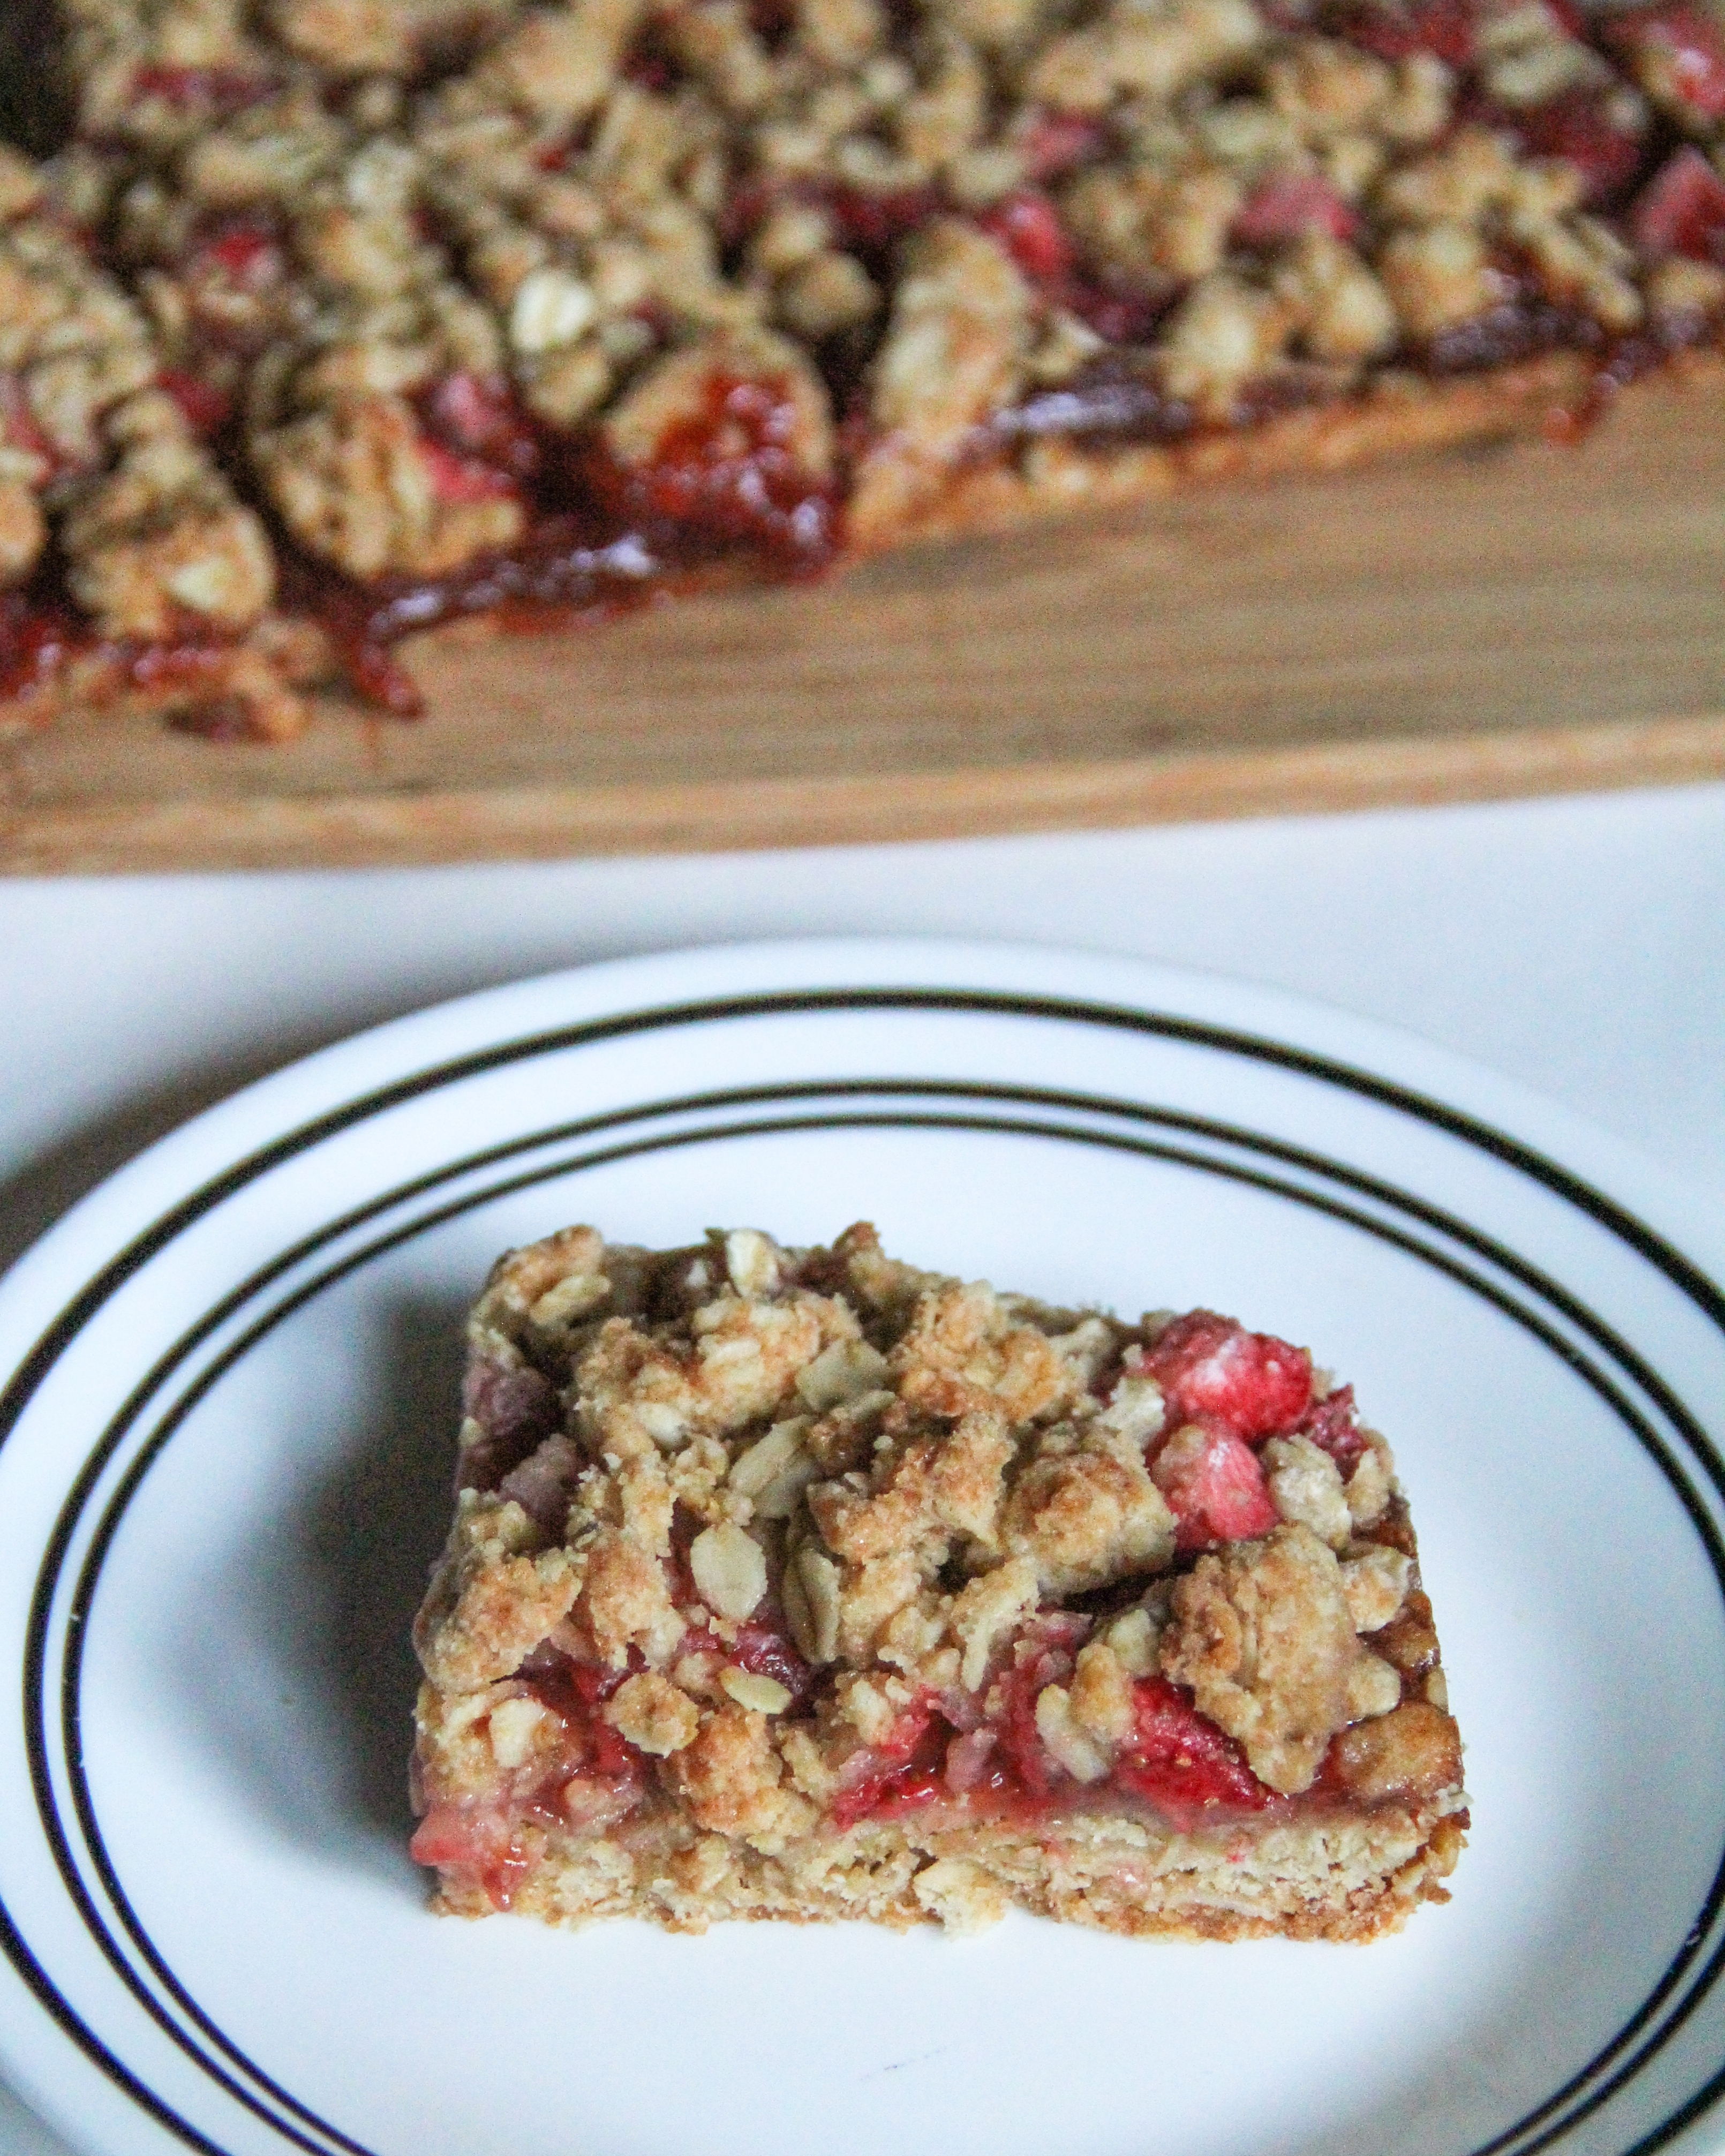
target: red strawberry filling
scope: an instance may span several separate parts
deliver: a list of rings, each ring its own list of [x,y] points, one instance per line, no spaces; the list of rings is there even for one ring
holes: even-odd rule
[[[738,1625],[731,1658],[737,1667],[750,1674],[765,1677],[782,1684],[790,1695],[793,1707],[803,1703],[814,1691],[817,1673],[806,1662],[782,1629],[773,1624],[751,1619]]]
[[[1250,1445],[1230,1432],[1193,1423],[1176,1433],[1159,1452],[1151,1472],[1177,1521],[1177,1547],[1189,1551],[1268,1533],[1280,1518],[1269,1496],[1264,1470]]]
[[[1636,200],[1630,221],[1636,245],[1651,256],[1676,254],[1698,260],[1725,263],[1725,183],[1699,149],[1688,145],[1675,152]]]
[[[1199,1712],[1192,1691],[1154,1671],[1130,1679],[1130,1727],[1104,1741],[1076,1717],[1089,1671],[1081,1650],[1121,1606],[1111,1599],[1103,1615],[1056,1606],[1040,1608],[993,1650],[980,1682],[942,1691],[921,1689],[875,1740],[844,1751],[826,1815],[838,1831],[908,1814],[932,1815],[936,1825],[1016,1817],[1034,1825],[1086,1808],[1145,1807],[1178,1832],[1291,1805],[1328,1806],[1342,1785],[1320,1774],[1308,1797],[1282,1797],[1253,1774],[1239,1743]],[[1271,1532],[1280,1524],[1260,1450],[1273,1435],[1299,1434],[1331,1456],[1346,1481],[1368,1448],[1349,1386],[1315,1399],[1307,1352],[1209,1310],[1181,1317],[1123,1359],[1122,1375],[1154,1379],[1168,1410],[1151,1445],[1150,1473],[1176,1517],[1178,1549],[1189,1554]],[[495,1796],[431,1802],[412,1844],[417,1861],[439,1868],[453,1892],[482,1892],[496,1907],[508,1907],[543,1837],[604,1830],[639,1810],[650,1819],[663,1771],[606,1720],[607,1703],[646,1663],[638,1650],[621,1670],[582,1658],[578,1630],[530,1655],[506,1697],[526,1694],[556,1717],[554,1732],[536,1729],[526,1763],[504,1775]],[[701,1518],[680,1502],[674,1513],[665,1583],[688,1627],[667,1664],[696,1696],[720,1705],[727,1669],[773,1680],[787,1695],[776,1713],[831,1732],[831,1673],[812,1666],[793,1643],[781,1604],[771,1592],[747,1621],[721,1624],[701,1605],[687,1553]],[[467,1383],[466,1405],[494,1449],[541,1429],[551,1407],[543,1382],[482,1362]],[[469,409],[464,389],[444,417],[454,427]],[[572,1443],[553,1430],[533,1457]]]
[[[1250,1442],[1294,1430],[1307,1413],[1312,1399],[1312,1365],[1309,1353],[1272,1336],[1248,1332],[1235,1321],[1199,1309],[1178,1319],[1166,1327],[1148,1348],[1133,1351],[1126,1360],[1130,1373],[1153,1378],[1163,1392],[1169,1429],[1191,1420],[1204,1420]]]
[[[1349,1479],[1369,1445],[1359,1426],[1353,1389],[1351,1384],[1337,1388],[1316,1405],[1297,1433],[1328,1453],[1335,1461],[1344,1481]]]
[[[429,436],[419,443],[419,455],[430,474],[433,492],[439,501],[453,504],[511,497],[517,492],[516,483],[506,475],[481,459],[454,453]]]
[[[421,1820],[408,1845],[411,1856],[418,1864],[437,1868],[451,1887],[480,1887],[497,1910],[506,1910],[531,1862],[520,1835],[525,1815],[481,1802],[456,1801],[434,1805]]]
[[[358,694],[402,717],[418,716],[424,700],[391,649],[398,639],[469,614],[485,613],[506,629],[596,620],[642,605],[692,571],[732,550],[745,549],[768,574],[793,578],[818,573],[830,563],[838,546],[838,485],[805,471],[795,455],[793,405],[783,385],[770,379],[716,378],[702,408],[668,429],[650,463],[623,465],[588,437],[561,437],[538,430],[500,383],[470,373],[443,379],[415,401],[424,430],[419,447],[441,499],[453,502],[497,499],[532,488],[527,534],[506,552],[480,556],[445,577],[390,578],[361,586],[301,557],[290,562],[291,598],[321,621]]]
[[[1339,36],[1388,61],[1399,61],[1422,53],[1434,55],[1457,69],[1471,66],[1476,55],[1477,11],[1466,0],[1347,0],[1330,15],[1330,26]]]
[[[1251,1772],[1235,1743],[1198,1712],[1185,1691],[1154,1675],[1137,1681],[1133,1686],[1136,1724],[1114,1765],[1113,1778],[1118,1784],[1148,1799],[1178,1825],[1189,1830],[1197,1815],[1224,1806],[1238,1810],[1260,1810],[1275,1801],[1275,1795]]]
[[[1577,89],[1541,105],[1508,110],[1481,100],[1471,102],[1468,116],[1516,137],[1524,155],[1563,158],[1581,170],[1587,185],[1584,202],[1595,206],[1620,194],[1637,177],[1646,151],[1643,135],[1622,122],[1613,103],[1599,91]]]
[[[831,1816],[842,1830],[865,1818],[926,1807],[945,1794],[943,1773],[949,1729],[937,1716],[932,1698],[906,1709],[881,1742],[852,1756],[845,1783],[829,1804]]]
[[[158,385],[177,402],[192,429],[201,437],[208,438],[218,433],[232,415],[234,401],[227,393],[204,377],[184,369],[166,368],[158,376]]]
[[[193,268],[219,274],[231,283],[254,290],[262,290],[279,280],[284,267],[275,233],[269,224],[242,217],[217,228],[201,244]]]
[[[177,112],[207,113],[213,116],[228,116],[268,97],[275,85],[268,74],[239,68],[219,66],[155,64],[139,66],[131,77],[131,91],[135,100],[159,100]]]
[[[1317,173],[1285,173],[1271,177],[1250,195],[1234,222],[1233,234],[1243,245],[1265,247],[1296,240],[1311,231],[1349,244],[1359,237],[1363,220],[1327,179]]]
[[[1027,171],[1033,180],[1051,179],[1102,156],[1108,147],[1109,136],[1106,122],[1098,117],[1044,110],[1035,115],[1024,131],[1020,145]]]
[[[1173,301],[1177,287],[1139,291],[1096,279],[1079,268],[1077,250],[1052,200],[1040,189],[1026,187],[1009,195],[978,218],[978,225],[1007,250],[1023,275],[1039,289],[1045,302],[1075,315],[1109,344],[1131,346],[1146,342]]]
[[[479,460],[491,467],[499,477],[526,481],[539,469],[542,453],[539,435],[516,401],[505,379],[460,370],[442,378],[419,396],[418,406],[423,424],[444,449],[459,459]]]
[[[0,372],[0,444],[40,462],[44,469],[44,478],[54,475],[63,469],[66,460],[38,423],[18,377],[8,372]]]
[[[981,228],[1004,247],[1023,274],[1039,285],[1060,280],[1070,273],[1075,263],[1075,249],[1052,201],[1039,189],[1024,188],[1007,197],[980,217]]]
[[[270,335],[270,308],[285,280],[289,264],[279,233],[265,216],[242,213],[204,226],[190,249],[182,270],[190,303],[194,349],[190,365],[197,369],[201,352],[250,354],[260,348]]]
[[[893,243],[924,226],[943,209],[942,199],[934,188],[922,187],[875,191],[839,185],[819,187],[808,192],[826,207],[834,221],[840,244],[869,254],[883,254]]]
[[[1682,101],[1707,120],[1725,118],[1725,31],[1699,7],[1687,4],[1686,0],[1672,0],[1672,4],[1625,9],[1604,18],[1600,31],[1604,41],[1630,59],[1656,60]]]
[[[85,639],[64,609],[44,604],[24,591],[0,591],[0,701],[23,696],[49,685]]]
[[[556,1718],[559,1728],[552,1745],[536,1744],[529,1763],[511,1774],[498,1794],[487,1799],[459,1798],[430,1804],[409,1845],[415,1861],[438,1868],[454,1888],[480,1887],[496,1909],[506,1909],[531,1864],[530,1835],[573,1829],[591,1830],[614,1824],[639,1806],[646,1791],[648,1762],[604,1719],[600,1710],[634,1670],[618,1671],[550,1654],[550,1666],[526,1678],[528,1695]]]
[[[959,1732],[946,1717],[942,1704],[927,1698],[905,1712],[885,1743],[853,1756],[847,1784],[829,1809],[841,1830],[867,1819],[963,1802],[968,1813],[1041,1815],[1070,1803],[1081,1786],[1091,1799],[1111,1792],[1146,1800],[1181,1831],[1219,1810],[1260,1812],[1280,1800],[1250,1769],[1237,1744],[1197,1712],[1189,1692],[1156,1675],[1132,1685],[1134,1724],[1103,1780],[1080,1785],[1047,1748],[1037,1725],[1036,1701],[1045,1687],[1070,1678],[1073,1656],[1063,1649],[1038,1649],[1036,1635],[1064,1613],[1048,1613],[1031,1623],[1016,1652],[1024,1658],[999,1676],[988,1697],[994,1710],[979,1727]]]
[[[796,411],[786,385],[772,379],[716,375],[698,410],[668,427],[648,465],[622,465],[594,454],[582,467],[591,490],[623,531],[673,527],[685,544],[747,547],[777,562],[785,573],[809,572],[826,567],[836,545],[837,495],[833,483],[813,478],[794,453]]]

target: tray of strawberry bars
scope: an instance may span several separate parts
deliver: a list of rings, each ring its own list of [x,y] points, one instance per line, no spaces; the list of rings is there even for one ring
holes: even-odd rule
[[[14,869],[444,856],[999,829],[1691,777],[1725,762],[1721,322],[1725,321],[1725,23],[1714,0],[484,0],[155,9],[134,0],[43,0],[13,16],[0,60],[0,752],[8,761],[0,860]]]

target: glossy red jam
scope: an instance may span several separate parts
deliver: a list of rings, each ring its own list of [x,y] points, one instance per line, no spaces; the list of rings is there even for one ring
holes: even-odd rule
[[[783,382],[718,376],[700,408],[670,429],[649,465],[623,465],[591,439],[559,436],[534,427],[500,381],[457,374],[433,387],[418,400],[427,450],[448,500],[524,493],[531,509],[526,536],[510,548],[481,555],[445,576],[383,578],[363,586],[300,557],[292,565],[285,603],[315,617],[328,633],[350,683],[363,698],[402,718],[419,715],[424,698],[392,649],[403,639],[463,617],[485,613],[511,630],[594,623],[635,608],[689,582],[707,564],[743,553],[761,574],[787,578],[819,573],[838,551],[838,494],[834,484],[812,480],[796,461],[792,402]]]
[[[72,613],[26,592],[0,592],[0,701],[18,697],[49,685],[80,642],[78,629]]]
[[[829,565],[837,544],[837,501],[834,485],[813,479],[796,456],[797,410],[787,382],[718,373],[711,379],[700,408],[667,429],[649,465],[623,464],[594,451],[580,462],[579,474],[593,498],[617,526],[660,534],[661,549],[696,556],[744,548],[788,576],[811,572]]]

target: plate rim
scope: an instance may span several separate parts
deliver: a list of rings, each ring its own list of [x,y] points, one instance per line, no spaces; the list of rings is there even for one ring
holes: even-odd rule
[[[240,1086],[151,1142],[76,1200],[0,1274],[0,1320],[36,1286],[39,1275],[93,1225],[101,1209],[146,1193],[151,1182],[178,1177],[180,1156],[272,1120],[276,1097],[309,1086],[337,1091],[351,1082],[343,1075],[455,1026],[480,1037],[495,1014],[554,995],[597,1006],[662,980],[673,995],[682,976],[713,968],[734,969],[753,986],[793,967],[808,986],[856,985],[855,968],[891,968],[903,986],[1014,990],[1024,973],[1059,965],[1114,989],[1112,995],[1072,993],[1070,1000],[1179,1010],[1277,1043],[1316,1030],[1332,1045],[1311,1048],[1313,1057],[1440,1107],[1458,1108],[1463,1120],[1538,1160],[1586,1162],[1578,1179],[1609,1184],[1633,1194],[1626,1204],[1660,1240],[1703,1254],[1691,1261],[1711,1286],[1725,1277],[1725,1229],[1672,1169],[1565,1102],[1409,1027],[1362,1014],[1327,998],[1215,970],[1050,942],[899,935],[752,938],[706,942],[547,969],[444,998],[344,1034]]]
[[[721,946],[557,971],[433,1005],[296,1060],[193,1119],[97,1187],[0,1281],[0,1317],[50,1285],[54,1264],[85,1241],[109,1210],[147,1202],[151,1181],[177,1180],[198,1151],[231,1152],[233,1135],[310,1085],[347,1092],[341,1109],[292,1124],[275,1144],[239,1156],[228,1173],[206,1180],[102,1265],[90,1284],[121,1267],[118,1284],[148,1257],[168,1219],[216,1189],[224,1197],[277,1160],[313,1144],[352,1116],[377,1111],[449,1079],[466,1062],[495,1064],[543,1050],[569,1031],[593,1040],[661,1023],[670,1014],[660,1003],[618,1011],[615,988],[665,983],[692,968],[738,965],[745,974],[778,973],[778,993],[690,998],[705,1016],[737,1017],[857,1005],[870,992],[888,1006],[981,1009],[1019,1018],[1101,1020],[1212,1047],[1230,1046],[1411,1111],[1553,1188],[1624,1239],[1725,1332],[1725,1296],[1668,1231],[1673,1219],[1697,1210],[1656,1166],[1562,1107],[1423,1040],[1308,999],[1214,976],[1034,945],[847,938]],[[356,1093],[347,1074],[367,1061],[393,1064],[445,1027],[504,1039],[496,1016],[572,997],[578,1004],[613,1005],[609,1023],[572,1019],[507,1042],[511,1054],[448,1057],[384,1088]],[[1083,973],[1139,990],[1133,1004],[1098,1003],[1069,981],[1057,994],[1018,981],[940,992],[901,978],[908,954],[916,973],[977,978],[1080,963]],[[55,1320],[0,1392],[0,1446],[37,1387],[32,1373],[61,1321]],[[1637,2148],[1659,2148],[1717,2098],[1723,2075],[1702,2091]],[[786,963],[845,977],[814,989],[784,985]],[[1260,1024],[1250,1030],[1193,1011],[1194,1004],[1256,1014]],[[1575,1137],[1589,1159],[1584,1174],[1563,1163]],[[1409,1061],[1425,1075],[1421,1085],[1385,1073]],[[0,1907],[0,1938],[13,1958],[11,1915]],[[1633,1210],[1609,1193],[1625,1181],[1635,1186]],[[5,2064],[17,2087],[27,2087],[7,2043]],[[1547,1138],[1543,1146],[1529,1143],[1524,1116]],[[1496,1122],[1479,1113],[1481,1097],[1501,1111]],[[890,988],[879,983],[885,966],[901,978]],[[859,968],[875,977],[867,988],[855,980]],[[1232,1043],[1199,1037],[1235,1032]],[[1337,1035],[1351,1052],[1335,1055]]]

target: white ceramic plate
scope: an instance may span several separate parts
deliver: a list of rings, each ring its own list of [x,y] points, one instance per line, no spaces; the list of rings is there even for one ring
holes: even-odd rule
[[[1717,1253],[1675,1197],[1601,1137],[1416,1044],[1243,988],[1053,952],[901,942],[695,952],[535,982],[431,1012],[313,1058],[198,1120],[86,1201],[0,1288],[0,1652],[21,1712],[0,1736],[0,1891],[12,1974],[0,1989],[0,2060],[75,2143],[102,2156],[300,2149],[324,2156],[711,2156],[812,2149],[929,2156],[1641,2156],[1696,2126],[1725,2082],[1725,1613],[1718,1438],[1725,1410],[1725,1312]],[[850,1928],[728,1928],[690,1940],[626,1923],[562,1936],[520,1922],[438,1922],[404,1851],[409,1617],[444,1524],[461,1312],[495,1251],[578,1218],[651,1244],[748,1220],[812,1241],[865,1214],[916,1260],[1070,1301],[1221,1306],[1316,1348],[1394,1440],[1411,1494],[1468,1753],[1476,1826],[1450,1904],[1373,1948],[1137,1944],[1018,1918],[974,1943]]]

